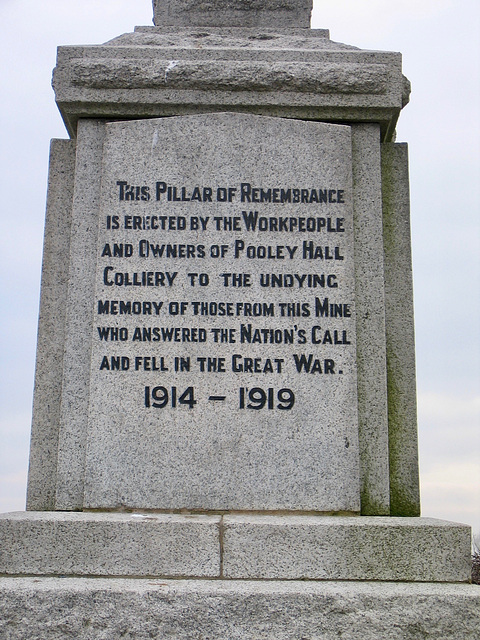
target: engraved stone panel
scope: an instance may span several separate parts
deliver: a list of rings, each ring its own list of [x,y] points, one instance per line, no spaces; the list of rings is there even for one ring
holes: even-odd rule
[[[349,127],[236,114],[207,115],[107,124],[104,143],[92,333],[90,397],[85,482],[85,507],[188,509],[291,509],[327,512],[359,511],[359,469],[355,341],[351,136]]]

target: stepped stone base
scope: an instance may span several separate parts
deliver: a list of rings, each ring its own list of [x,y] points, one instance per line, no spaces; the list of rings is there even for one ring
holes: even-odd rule
[[[1,640],[53,640],[71,638],[78,640],[148,639],[197,640],[350,640],[477,639],[480,626],[480,587],[464,583],[470,580],[470,529],[464,525],[424,518],[233,515],[195,515],[108,513],[25,512],[0,515],[0,632]]]
[[[469,526],[428,518],[358,517],[328,516],[200,515],[40,512],[19,512],[0,515],[0,574],[15,576],[132,577],[310,580],[359,580],[433,582],[469,582],[471,569],[471,539]]]
[[[344,637],[350,640],[415,640],[428,638],[446,640],[477,640],[480,626],[480,588],[474,585],[350,582],[252,581],[74,578],[0,578],[0,637],[4,639],[54,640],[68,638],[79,640],[116,639],[235,640],[337,640]]]

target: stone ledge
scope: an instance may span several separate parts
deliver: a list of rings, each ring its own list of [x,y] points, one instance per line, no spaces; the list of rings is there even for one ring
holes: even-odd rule
[[[276,26],[309,28],[312,8],[312,0],[236,0],[232,1],[226,0],[153,0],[154,16],[155,25],[176,26],[246,26]]]
[[[331,63],[304,63],[295,61],[278,63],[251,61],[202,61],[184,60],[174,61],[161,57],[147,61],[109,59],[72,61],[72,86],[89,89],[165,89],[188,89],[242,91],[292,91],[303,93],[383,95],[387,93],[389,70],[385,64]]]
[[[228,578],[271,579],[350,580],[442,582],[469,582],[471,570],[471,535],[469,526],[427,518],[363,517],[301,517],[225,516],[224,521],[224,576]]]
[[[207,638],[211,640],[336,640],[341,637],[351,640],[417,640],[423,638],[450,640],[477,640],[480,623],[480,587],[468,585],[385,583],[325,582],[320,583],[182,580],[11,578],[0,578],[0,637],[8,639],[55,640],[74,637],[78,640],[92,640],[103,638],[123,638],[139,640],[170,637],[179,640]]]
[[[11,575],[142,576],[155,575],[209,577],[218,576],[220,570],[219,517],[189,516],[162,514],[71,513],[61,512],[20,512],[0,515],[0,573]]]
[[[424,518],[241,515],[233,516],[43,512],[0,514],[0,574],[14,576],[50,576],[172,577],[281,580],[343,580],[437,582],[469,582],[471,569],[471,549],[470,528],[465,525]]]

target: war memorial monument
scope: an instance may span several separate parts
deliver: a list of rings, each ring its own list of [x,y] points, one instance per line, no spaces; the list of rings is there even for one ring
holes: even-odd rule
[[[154,0],[154,26],[140,27],[100,46],[60,46],[53,81],[56,100],[71,139],[52,140],[45,236],[27,511],[0,515],[0,638],[7,640],[154,638],[186,640],[475,639],[480,632],[480,588],[470,584],[471,533],[466,525],[420,517],[407,145],[395,142],[395,124],[410,95],[399,53],[368,51],[331,41],[327,30],[310,30],[311,0]]]

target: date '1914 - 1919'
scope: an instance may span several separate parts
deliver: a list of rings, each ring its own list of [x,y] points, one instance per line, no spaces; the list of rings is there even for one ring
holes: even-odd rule
[[[260,387],[247,388],[242,386],[239,390],[239,400],[238,409],[245,409],[260,410],[266,408],[270,410],[291,410],[295,403],[295,394],[291,389],[283,388],[277,391],[273,388],[264,389]],[[192,410],[197,403],[194,386],[189,386],[182,392],[174,386],[169,388],[162,386],[145,386],[144,393],[144,403],[146,408],[162,409],[167,407],[174,408],[185,406]],[[226,396],[220,395],[210,395],[208,401],[222,402],[226,400]]]

